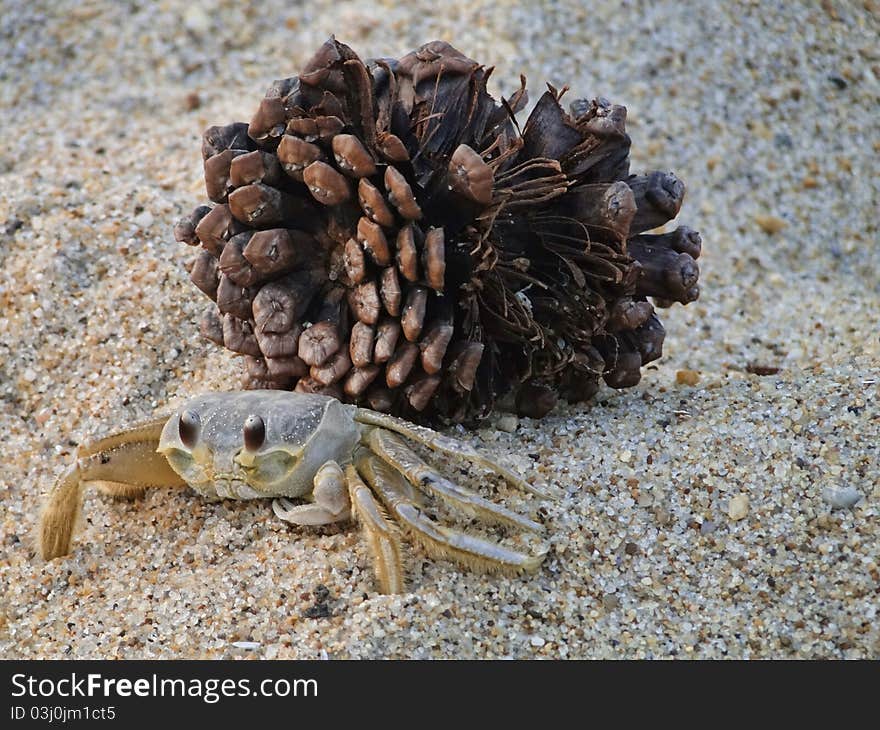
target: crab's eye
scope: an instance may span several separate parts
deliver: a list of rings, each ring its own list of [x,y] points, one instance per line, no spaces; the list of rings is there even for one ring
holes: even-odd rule
[[[249,451],[255,451],[259,449],[264,442],[266,433],[265,424],[262,418],[256,415],[250,415],[245,421],[243,428],[244,447]]]
[[[192,411],[187,410],[182,413],[179,418],[179,437],[183,444],[189,448],[194,448],[198,440],[201,424],[198,414]]]

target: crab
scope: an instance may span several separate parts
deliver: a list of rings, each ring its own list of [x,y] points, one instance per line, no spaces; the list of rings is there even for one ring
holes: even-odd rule
[[[402,593],[405,585],[399,526],[432,556],[450,559],[471,570],[512,575],[538,570],[547,550],[520,551],[438,522],[423,509],[422,494],[428,494],[464,515],[534,533],[543,530],[538,523],[446,478],[417,454],[408,442],[415,442],[457,461],[489,469],[511,484],[544,499],[551,496],[467,444],[395,417],[343,403],[329,396],[269,390],[211,393],[192,398],[170,416],[157,417],[79,446],[74,462],[60,475],[43,506],[38,529],[39,550],[46,560],[69,554],[84,487],[93,485],[114,496],[135,497],[152,487],[190,487],[210,499],[246,499],[273,498],[273,511],[281,519],[297,525],[323,525],[355,519],[360,525],[368,543],[379,588],[384,593]]]

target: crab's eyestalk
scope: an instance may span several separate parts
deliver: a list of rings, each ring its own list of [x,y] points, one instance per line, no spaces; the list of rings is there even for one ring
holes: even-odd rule
[[[250,415],[245,421],[243,428],[243,437],[245,449],[251,452],[257,451],[264,444],[266,433],[266,428],[263,419],[257,415]]]
[[[201,428],[201,422],[197,413],[187,410],[182,413],[179,418],[178,431],[181,442],[190,449],[194,448],[198,440]]]

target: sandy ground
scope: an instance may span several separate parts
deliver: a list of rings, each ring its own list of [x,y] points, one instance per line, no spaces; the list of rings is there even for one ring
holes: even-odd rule
[[[878,194],[880,15],[876,2],[781,3],[621,2],[300,2],[217,3],[172,0],[139,3],[0,0],[0,419],[4,464],[0,481],[0,645],[1,657],[743,657],[878,658],[880,558]],[[410,593],[389,597],[376,593],[366,550],[354,528],[297,529],[275,520],[267,503],[209,504],[188,492],[156,490],[137,503],[115,502],[90,491],[74,555],[45,564],[35,557],[30,538],[41,498],[80,440],[203,390],[236,388],[239,363],[199,338],[195,324],[203,305],[183,270],[189,252],[171,238],[171,223],[203,199],[199,134],[207,125],[248,119],[271,80],[291,75],[332,32],[365,56],[398,55],[432,38],[445,38],[479,61],[496,65],[494,93],[510,93],[523,71],[536,95],[545,79],[583,96],[605,96],[628,107],[634,170],[673,169],[689,186],[680,221],[700,229],[704,239],[701,301],[665,312],[666,356],[630,391],[603,390],[594,405],[561,408],[539,423],[522,418],[513,433],[488,426],[466,437],[503,460],[560,486],[566,497],[553,505],[509,498],[545,523],[551,552],[538,575],[513,579],[466,574],[413,548],[409,560]],[[775,375],[750,375],[749,364],[780,368]]]

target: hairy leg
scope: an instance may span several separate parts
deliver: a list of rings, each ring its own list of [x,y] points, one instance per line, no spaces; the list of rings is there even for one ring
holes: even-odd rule
[[[408,499],[405,486],[406,482],[401,474],[375,455],[368,452],[362,452],[355,461],[357,469],[394,518],[434,557],[449,559],[475,571],[514,574],[536,570],[546,555],[546,550],[532,555],[522,553],[473,535],[441,525],[430,518]]]
[[[394,432],[420,443],[435,451],[443,454],[454,460],[480,466],[501,476],[512,485],[545,499],[552,498],[549,494],[527,482],[511,470],[485,456],[466,443],[445,436],[429,428],[413,424],[398,418],[366,409],[358,408],[355,414],[355,420],[363,424],[375,426]]]
[[[491,522],[509,525],[535,532],[542,531],[541,525],[515,512],[484,498],[477,493],[463,487],[443,476],[411,450],[402,438],[393,433],[374,427],[363,437],[370,449],[389,465],[405,476],[415,487],[441,499],[468,515],[481,518]]]
[[[132,496],[150,487],[184,486],[184,482],[171,468],[164,457],[156,452],[159,437],[166,420],[163,416],[114,433],[109,436],[83,444],[78,450],[75,462],[62,473],[51,490],[42,508],[38,528],[38,550],[45,560],[69,553],[74,529],[81,507],[83,490],[88,485],[100,486],[112,493]]]
[[[373,561],[374,568],[382,593],[402,593],[405,585],[402,561],[399,530],[389,519],[387,513],[377,501],[354,467],[350,465],[346,468],[346,478],[353,511],[366,537]]]

